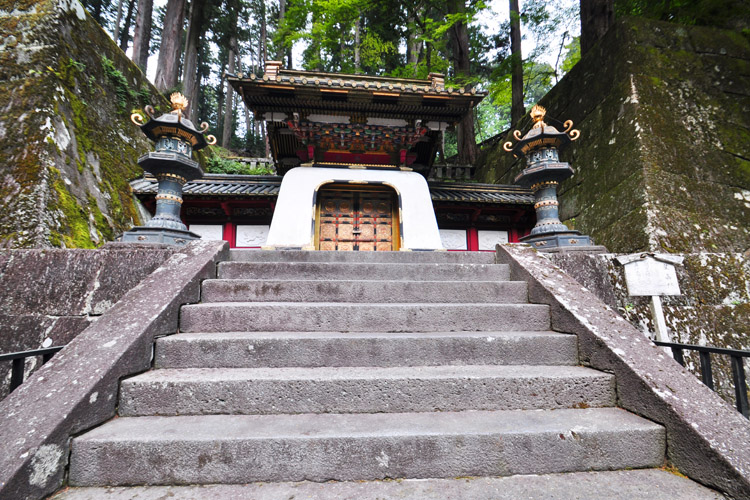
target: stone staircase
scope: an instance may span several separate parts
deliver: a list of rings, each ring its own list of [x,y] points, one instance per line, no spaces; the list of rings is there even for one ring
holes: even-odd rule
[[[629,470],[660,467],[665,461],[665,429],[616,407],[614,376],[577,365],[576,337],[551,331],[547,305],[528,304],[526,283],[509,281],[509,268],[493,263],[493,253],[355,253],[231,251],[231,261],[219,263],[217,279],[203,282],[201,303],[182,307],[179,334],[157,340],[152,371],[121,381],[119,417],[72,440],[69,483],[76,487],[59,494],[59,498],[136,498],[160,498],[166,491],[176,498],[509,498],[516,492],[557,492],[556,498],[576,498],[589,487],[603,498],[722,498],[696,484],[666,472]],[[133,485],[170,485],[165,487],[138,488]]]

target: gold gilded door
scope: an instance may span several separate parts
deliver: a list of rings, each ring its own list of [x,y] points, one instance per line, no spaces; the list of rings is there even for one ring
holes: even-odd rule
[[[319,192],[318,217],[318,236],[319,250],[355,251],[387,251],[396,250],[397,218],[394,211],[396,207],[393,194],[383,190],[369,190],[355,191],[333,188]]]

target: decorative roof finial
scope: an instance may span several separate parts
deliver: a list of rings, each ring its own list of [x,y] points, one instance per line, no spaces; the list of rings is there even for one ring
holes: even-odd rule
[[[522,137],[520,130],[514,130],[512,135],[518,142],[515,146],[511,140],[503,144],[503,149],[508,152],[513,152],[515,157],[525,156],[533,150],[538,149],[540,145],[547,147],[551,146],[556,148],[578,139],[580,135],[580,131],[572,129],[573,125],[572,120],[568,120],[562,125],[566,128],[562,131],[560,131],[552,125],[548,125],[543,121],[546,115],[546,109],[536,103],[530,111],[530,116],[534,123],[530,130]],[[543,139],[543,143],[535,142],[538,139]]]
[[[546,109],[536,103],[529,114],[534,122],[533,128],[538,128],[542,127],[542,128],[546,125],[543,120],[546,114]]]
[[[170,95],[170,99],[174,113],[178,114],[178,116],[182,116],[182,110],[186,109],[189,102],[187,98],[179,92],[175,92]]]

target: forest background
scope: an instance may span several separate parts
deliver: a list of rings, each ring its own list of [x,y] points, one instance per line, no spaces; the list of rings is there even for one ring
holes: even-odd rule
[[[209,158],[208,171],[263,174],[272,172],[263,168],[253,170],[225,158],[234,155],[269,157],[263,122],[254,118],[227,84],[226,74],[262,74],[265,60],[281,60],[284,68],[424,79],[431,72],[445,73],[448,86],[476,88],[489,94],[470,116],[446,134],[439,162],[449,157],[460,163],[473,163],[478,144],[508,129],[581,59],[582,29],[584,53],[606,30],[616,15],[636,15],[688,24],[721,24],[732,16],[731,1],[697,0],[417,0],[406,2],[391,0],[155,0],[82,0],[95,19],[165,94],[181,90],[193,104],[188,108],[193,122],[207,121],[222,145]]]

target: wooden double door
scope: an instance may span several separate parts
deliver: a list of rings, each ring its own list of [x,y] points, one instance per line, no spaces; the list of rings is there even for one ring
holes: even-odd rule
[[[353,190],[349,185],[321,190],[318,197],[316,224],[317,248],[321,250],[346,251],[389,251],[398,250],[398,207],[394,191],[383,188],[361,189]]]

